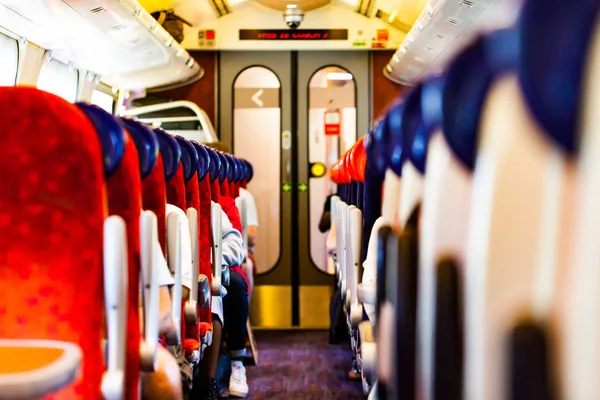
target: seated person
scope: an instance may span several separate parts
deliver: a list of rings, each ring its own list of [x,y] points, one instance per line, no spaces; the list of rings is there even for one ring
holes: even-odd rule
[[[230,266],[230,284],[228,288],[228,294],[223,300],[224,313],[227,320],[226,336],[225,341],[231,360],[231,367],[232,371],[229,384],[229,395],[237,397],[246,397],[249,391],[246,378],[246,371],[243,363],[243,359],[246,354],[245,342],[246,336],[246,326],[249,314],[249,286],[247,278],[240,265],[243,261],[243,252],[242,257],[239,263],[235,266]],[[237,230],[241,237],[242,226],[238,210],[233,199],[225,196],[221,196],[220,201],[223,211],[227,216],[234,230]]]
[[[318,228],[321,233],[325,233],[331,229],[331,198],[335,195],[331,194],[325,200],[323,212],[320,220]]]
[[[236,267],[230,267],[230,285],[227,289],[228,294],[223,299],[224,314],[227,321],[226,336],[225,340],[230,357],[232,371],[229,384],[229,395],[237,397],[246,397],[248,393],[248,388],[245,368],[243,364],[243,359],[246,354],[245,344],[246,334],[246,326],[249,314],[249,278],[253,273],[246,274],[242,266],[244,257]],[[240,216],[236,203],[230,196],[220,196],[219,203],[233,226],[241,235],[242,231]],[[219,151],[230,153],[228,146],[221,142],[206,143],[206,145]],[[246,270],[251,272],[251,266],[247,266]],[[252,240],[256,239],[255,234]]]
[[[197,373],[194,378],[194,383],[190,399],[203,399],[212,400],[218,398],[217,391],[217,384],[215,379],[224,322],[223,303],[231,294],[231,285],[227,288],[222,287],[222,296],[212,296],[212,303],[213,333],[212,344],[206,350]],[[226,214],[222,210],[222,251],[223,257],[222,266],[226,266],[230,268],[240,265],[244,259],[242,238],[239,231],[234,229]],[[186,273],[182,272],[182,282],[191,282],[191,269]]]
[[[235,199],[236,205],[241,216],[242,206],[242,201],[245,200],[246,204],[246,208],[248,244],[248,253],[245,261],[242,266],[243,272],[247,279],[249,288],[249,303],[250,301],[250,296],[253,290],[254,284],[254,276],[256,273],[256,265],[254,257],[254,249],[257,243],[258,219],[256,206],[254,198],[250,191],[241,187],[239,197]]]

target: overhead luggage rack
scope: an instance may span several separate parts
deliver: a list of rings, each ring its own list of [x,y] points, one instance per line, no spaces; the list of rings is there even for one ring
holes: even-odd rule
[[[440,73],[447,62],[458,52],[471,42],[478,32],[499,29],[509,26],[513,23],[520,8],[521,0],[431,0],[426,6],[403,42],[397,50],[383,72],[387,78],[397,83],[411,86],[428,75]]]
[[[0,25],[16,37],[20,37],[23,43],[29,41],[49,51],[52,57],[76,68],[86,70],[102,78],[103,82],[117,88],[126,90],[144,88],[171,87],[190,83],[201,78],[203,74],[203,70],[182,46],[181,47],[161,25],[134,0],[111,1],[103,0],[47,0],[43,1],[25,0],[16,1],[0,0]]]

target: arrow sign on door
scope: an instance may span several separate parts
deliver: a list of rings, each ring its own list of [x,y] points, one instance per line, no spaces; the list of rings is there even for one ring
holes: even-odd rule
[[[260,88],[256,87],[252,88],[235,88],[234,97],[234,109],[254,109],[261,108],[259,109],[280,108],[280,97],[279,88]]]
[[[264,92],[264,90],[263,89],[259,89],[251,98],[251,99],[254,103],[260,107],[263,107],[264,104],[260,97]]]

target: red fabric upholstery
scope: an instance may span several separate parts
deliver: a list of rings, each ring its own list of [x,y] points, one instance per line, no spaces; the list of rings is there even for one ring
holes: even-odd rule
[[[186,190],[184,181],[184,177],[183,164],[180,162],[178,169],[174,176],[170,180],[166,182],[166,186],[167,200],[168,203],[176,206],[186,212],[187,207],[186,202]]]
[[[241,218],[237,207],[233,198],[226,196],[221,196],[219,202],[223,210],[228,217],[234,229],[236,229],[241,235],[243,231],[241,222]]]
[[[217,178],[211,183],[211,200],[216,203],[219,203],[219,199],[221,195],[221,191],[220,184]]]
[[[193,351],[198,350],[200,350],[200,342],[195,339],[187,338],[183,340],[183,353],[187,360],[188,359],[193,356]]]
[[[211,253],[211,201],[211,183],[208,175],[199,184],[199,202],[200,210],[199,214],[200,218],[198,231],[200,239],[199,246],[199,269],[200,273],[206,275],[212,288],[212,271],[210,255]],[[210,309],[201,309],[199,314],[200,320],[207,323],[212,331],[212,314]],[[200,336],[205,337],[202,329],[210,330],[205,325],[204,329],[201,324]]]
[[[353,181],[358,182],[364,182],[364,177],[366,166],[366,150],[364,146],[364,141],[367,136],[363,136],[356,142],[348,153],[348,167],[350,176]]]
[[[106,179],[106,185],[108,200],[108,210],[110,215],[117,215],[123,218],[126,223],[127,231],[128,257],[128,303],[127,328],[126,387],[125,399],[137,399],[139,390],[139,353],[140,341],[139,300],[140,262],[140,237],[139,222],[142,203],[142,195],[141,178],[139,166],[139,160],[135,144],[128,134],[126,134],[126,143],[124,156],[118,168],[113,175]]]
[[[158,232],[159,240],[163,253],[166,254],[166,186],[164,176],[164,166],[161,154],[159,152],[157,162],[152,171],[142,182],[142,189],[143,209],[146,210],[153,211],[157,218]]]
[[[101,378],[104,370],[103,355],[101,349],[103,310],[103,224],[105,216],[105,206],[102,150],[93,126],[77,107],[53,95],[30,88],[0,88],[0,136],[2,143],[0,147],[0,292],[0,337],[16,339],[46,339],[68,341],[79,345],[83,354],[82,372],[74,384],[46,398],[50,399],[100,399]],[[3,364],[12,360],[0,360]]]
[[[185,182],[186,204],[189,209],[191,207],[199,210],[200,201],[199,192],[198,176],[196,172],[188,182]]]
[[[220,183],[220,192],[221,196],[230,196],[230,184],[227,177],[226,177],[224,181]]]
[[[186,182],[185,183],[186,203],[188,208],[195,208],[198,213],[198,224],[200,224],[200,203],[197,172],[195,172],[191,179]],[[191,351],[199,349],[199,340],[200,334],[198,325],[200,322],[200,309],[198,306],[198,318],[195,325],[187,325],[185,328],[185,334],[183,344],[184,350],[187,354],[191,354]],[[190,239],[199,241],[200,237]],[[182,318],[182,324],[185,324],[185,318]],[[182,303],[185,304],[185,299]]]

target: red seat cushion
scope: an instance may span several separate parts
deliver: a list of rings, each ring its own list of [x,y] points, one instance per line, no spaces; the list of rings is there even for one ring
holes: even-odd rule
[[[0,289],[2,300],[0,304],[0,337],[6,338],[62,340],[78,344],[83,352],[82,373],[74,384],[48,397],[68,399],[99,399],[101,380],[104,368],[101,346],[103,311],[103,229],[105,204],[102,150],[93,126],[77,107],[53,95],[30,88],[0,88],[0,136],[2,143],[0,147]]]
[[[199,228],[201,223],[200,210],[200,201],[198,179],[198,174],[196,171],[191,178],[185,183],[186,197],[186,203],[187,207],[196,209],[198,216],[198,220]],[[186,325],[186,338],[198,341],[200,337],[199,327],[198,325],[202,319],[200,313],[199,302],[198,305],[198,317],[195,325]],[[197,240],[200,247],[200,228],[199,230],[197,238],[190,238],[193,240]],[[199,255],[201,250],[199,246]],[[200,264],[199,266],[199,274],[200,272]]]
[[[163,253],[166,254],[166,186],[164,176],[164,166],[162,157],[159,153],[156,164],[148,176],[142,182],[142,195],[143,209],[154,212],[157,218],[158,232],[158,237]]]
[[[186,200],[186,192],[184,180],[184,169],[181,161],[175,174],[166,182],[167,202],[185,211],[187,207]]]
[[[200,273],[206,275],[212,288],[212,269],[210,256],[211,252],[211,210],[212,206],[211,199],[211,188],[210,177],[207,175],[203,180],[199,182],[199,202],[200,210],[199,214],[200,218],[198,231],[200,239],[199,246],[199,269]],[[209,323],[212,330],[212,314],[210,309],[200,309],[200,321]],[[201,327],[200,337],[204,337]]]
[[[219,203],[219,199],[221,195],[220,183],[219,183],[218,179],[215,179],[215,180],[211,182],[211,200],[216,203]]]
[[[240,215],[234,199],[228,196],[221,196],[219,202],[223,210],[229,219],[234,229],[238,230],[241,235],[243,232]]]

